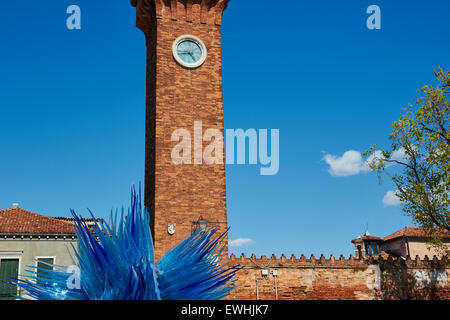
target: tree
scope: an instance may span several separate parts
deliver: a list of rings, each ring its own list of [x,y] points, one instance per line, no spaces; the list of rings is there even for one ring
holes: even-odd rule
[[[390,150],[376,150],[374,145],[364,153],[367,163],[372,170],[377,171],[380,179],[383,173],[387,174],[397,188],[396,194],[402,205],[404,212],[412,217],[415,223],[421,226],[429,237],[431,243],[448,253],[448,249],[442,245],[441,231],[450,231],[449,203],[450,181],[449,177],[450,155],[449,143],[450,139],[449,122],[450,70],[444,71],[439,66],[438,70],[434,70],[437,81],[437,85],[427,85],[417,91],[420,95],[414,102],[403,109],[405,113],[400,119],[393,123],[393,130],[389,137],[391,144]],[[394,164],[400,165],[402,170],[392,175],[386,170]]]

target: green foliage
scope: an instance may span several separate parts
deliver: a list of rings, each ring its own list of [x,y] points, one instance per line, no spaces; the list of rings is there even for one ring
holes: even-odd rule
[[[374,145],[364,153],[367,162],[371,169],[378,172],[380,180],[382,173],[387,174],[398,188],[396,193],[402,204],[404,212],[412,217],[415,223],[422,226],[434,245],[443,248],[442,240],[439,236],[439,230],[450,230],[450,221],[448,208],[449,203],[450,181],[449,177],[450,155],[449,143],[450,139],[449,120],[450,70],[444,71],[440,68],[434,72],[438,83],[434,86],[428,84],[418,91],[420,95],[414,102],[403,109],[404,115],[393,124],[392,132],[389,137],[391,144],[391,150],[376,150]],[[398,164],[403,168],[402,172],[391,175],[385,170],[393,164]]]

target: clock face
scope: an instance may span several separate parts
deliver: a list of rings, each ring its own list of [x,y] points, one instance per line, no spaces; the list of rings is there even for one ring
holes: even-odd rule
[[[191,40],[184,40],[178,44],[177,51],[178,55],[180,58],[182,60],[186,63],[190,64],[194,64],[198,62],[201,58],[202,56],[202,50],[200,46],[195,42]]]
[[[190,35],[184,35],[176,39],[172,47],[173,55],[176,61],[181,65],[187,68],[196,68],[200,66],[205,62],[207,55],[207,51],[206,47],[202,41],[198,38],[194,36]]]

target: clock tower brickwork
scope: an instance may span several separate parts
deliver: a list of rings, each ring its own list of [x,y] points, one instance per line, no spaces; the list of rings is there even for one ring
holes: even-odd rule
[[[194,164],[194,158],[191,164],[176,165],[171,158],[172,149],[180,142],[171,141],[172,133],[178,129],[186,129],[191,133],[192,145],[192,157],[197,150],[194,149],[194,121],[202,121],[203,133],[208,129],[219,129],[223,134],[223,106],[222,83],[221,40],[220,30],[223,11],[227,8],[228,0],[133,0],[132,4],[137,9],[137,26],[145,33],[147,49],[146,145],[145,176],[145,204],[151,215],[151,228],[154,239],[155,255],[157,259],[192,232],[198,225],[194,224],[201,218],[209,222],[207,227],[217,227],[221,233],[227,230],[225,171],[225,164]],[[175,40],[182,35],[192,35],[202,40],[207,49],[207,58],[203,65],[195,69],[188,69],[177,63],[172,54],[172,46]],[[176,225],[174,235],[169,234],[168,225]],[[203,148],[207,145],[204,141]]]

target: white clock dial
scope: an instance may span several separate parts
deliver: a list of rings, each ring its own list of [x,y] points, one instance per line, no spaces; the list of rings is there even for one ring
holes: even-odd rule
[[[176,39],[172,46],[173,55],[176,61],[181,65],[187,68],[197,68],[201,66],[205,61],[207,56],[207,51],[206,47],[202,41],[198,38],[194,36],[190,35],[185,35]]]

